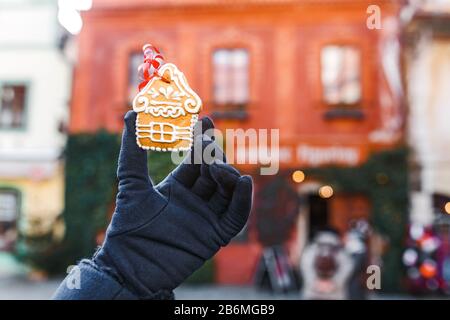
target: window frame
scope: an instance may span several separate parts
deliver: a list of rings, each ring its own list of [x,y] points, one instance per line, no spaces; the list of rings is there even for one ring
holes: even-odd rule
[[[140,56],[140,62],[137,67],[143,63],[144,63],[144,55],[142,51],[142,47],[133,46],[129,48],[126,54],[126,68],[127,66],[125,89],[125,97],[124,99],[129,107],[132,107],[133,101],[135,96],[139,93],[138,86],[141,82],[138,78],[137,68],[135,69],[136,75],[135,79],[137,80],[137,84],[135,88],[135,94],[130,98],[132,99],[128,101],[130,92],[129,93],[131,76],[130,71],[132,70],[130,69],[133,55]],[[164,58],[164,63],[170,63],[171,61],[166,61],[165,51],[167,47],[157,45],[158,50],[160,51]]]
[[[16,221],[18,221],[20,216],[22,212],[22,191],[17,188],[9,186],[6,186],[0,185],[0,193],[15,193],[17,196],[17,208],[16,217],[17,217]]]
[[[7,132],[20,132],[27,131],[29,124],[28,111],[29,113],[29,104],[32,87],[32,81],[25,79],[26,80],[16,79],[0,79],[0,87],[7,85],[25,86],[25,93],[23,111],[23,122],[21,126],[17,127],[5,127],[0,125],[0,131]]]
[[[144,58],[142,50],[142,49],[138,50],[130,50],[127,57],[127,63],[128,69],[127,67],[126,82],[126,98],[125,96],[126,103],[132,106],[134,97],[129,100],[131,94],[129,91],[131,83],[130,82],[132,76],[131,73],[131,65],[133,57],[133,56],[137,56],[140,55],[141,59],[140,65],[141,63],[142,65]],[[136,71],[136,76],[137,84],[141,83],[140,82],[138,78],[138,73],[136,68],[135,73]],[[134,96],[136,96],[139,92],[139,91],[136,85]]]
[[[16,232],[16,237],[14,241],[15,242],[17,242],[19,235],[19,227],[23,209],[23,192],[19,189],[15,187],[7,185],[1,185],[0,183],[0,192],[11,192],[15,193],[17,197],[16,218],[14,221],[14,228]],[[11,252],[7,250],[6,252]]]
[[[210,88],[209,88],[211,100],[209,103],[211,106],[211,116],[215,119],[222,119],[245,120],[249,117],[248,110],[252,102],[252,49],[246,45],[223,45],[211,46],[209,57],[210,69]],[[215,70],[214,57],[215,53],[220,50],[226,50],[230,51],[237,50],[244,50],[247,54],[247,102],[240,104],[227,103],[225,104],[220,104],[215,101],[214,86],[215,88],[214,76]]]
[[[318,58],[319,62],[319,85],[320,101],[322,106],[329,110],[352,110],[359,111],[364,108],[364,93],[365,89],[364,84],[364,71],[363,56],[364,52],[363,49],[359,43],[348,41],[333,41],[331,42],[327,42],[320,45]],[[327,102],[324,95],[325,89],[323,83],[323,74],[322,72],[323,68],[322,53],[325,48],[330,46],[341,47],[348,47],[353,48],[357,50],[359,54],[359,76],[360,96],[358,101],[349,104],[343,103],[337,103],[335,104]]]

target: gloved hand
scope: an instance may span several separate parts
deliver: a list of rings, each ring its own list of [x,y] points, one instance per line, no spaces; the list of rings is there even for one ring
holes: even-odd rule
[[[113,275],[131,291],[140,298],[148,298],[161,291],[170,291],[174,289],[241,231],[247,221],[251,207],[252,191],[252,179],[248,176],[241,176],[237,170],[224,162],[224,155],[211,138],[203,134],[195,137],[194,148],[183,162],[158,185],[153,186],[147,170],[147,152],[139,148],[136,143],[135,131],[136,113],[131,111],[126,114],[118,167],[119,190],[116,201],[116,208],[104,242],[93,258],[94,262],[102,269]],[[200,154],[206,148],[215,150],[215,160],[208,163],[191,164],[195,158],[199,159]],[[208,117],[202,120],[202,131],[213,128],[212,122]]]

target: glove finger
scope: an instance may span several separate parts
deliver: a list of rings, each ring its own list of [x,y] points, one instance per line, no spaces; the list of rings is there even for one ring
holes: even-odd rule
[[[216,182],[213,180],[209,171],[208,165],[204,164],[202,164],[200,169],[201,173],[200,177],[197,179],[191,189],[192,192],[206,201],[210,199],[213,194],[215,193],[217,186]]]
[[[147,152],[137,145],[135,131],[135,126],[137,114],[133,111],[128,111],[124,119],[125,126],[123,131],[117,174],[119,182],[119,191],[126,191],[130,189],[139,189],[151,187],[151,181],[148,175],[147,158]]]
[[[205,134],[206,135],[198,136],[194,139],[193,147],[190,153],[190,157],[186,159],[195,164],[202,164],[204,163],[209,165],[217,162],[221,163],[226,162],[226,157],[224,153],[218,144],[209,136]]]
[[[213,133],[214,125],[212,121],[209,117],[205,117],[198,121],[194,129],[194,140],[191,149],[189,153],[183,162],[193,164],[201,164],[205,162],[208,163],[212,162],[207,155],[217,153],[220,157],[223,153],[217,145],[209,146],[214,140]],[[215,152],[217,148],[220,151]]]
[[[219,192],[215,192],[210,198],[208,202],[208,204],[209,208],[219,216],[226,212],[230,202],[230,198],[226,198],[221,194]]]
[[[201,156],[202,152],[196,152],[192,149],[185,158],[181,164],[180,164],[172,171],[172,175],[176,180],[187,188],[191,188],[199,177],[201,173],[200,174],[201,162]],[[194,145],[200,144],[201,147],[200,150],[208,144],[213,142],[212,141],[208,141],[203,142],[201,136],[197,136],[194,140]],[[198,153],[199,159],[196,158]]]
[[[251,210],[252,198],[252,191],[253,185],[252,180],[250,176],[243,176],[239,178],[239,179],[234,190],[230,205],[229,205],[228,209],[224,214],[222,218],[222,225],[228,237],[233,237],[238,233],[239,233],[246,223]]]
[[[224,153],[210,137],[206,135],[197,135],[194,140],[193,147],[192,149],[183,161],[172,173],[173,177],[186,187],[190,189],[201,175],[201,164],[210,164],[219,161],[221,162],[226,160]]]
[[[226,161],[225,155],[221,149],[209,136],[203,135],[202,137],[202,141],[196,140],[195,142],[197,146],[194,146],[193,152],[195,153],[194,157],[192,158],[195,163],[201,163],[200,175],[197,179],[192,186],[191,191],[199,196],[204,199],[207,200],[213,195],[216,189],[217,185],[215,181],[212,177],[209,169],[210,165],[218,163],[223,163],[223,161]],[[201,148],[198,147],[198,142],[202,142],[201,143]]]
[[[209,117],[205,117],[196,123],[194,130],[194,142],[190,151],[182,163],[173,170],[172,174],[178,181],[188,188],[191,188],[197,179],[200,175],[200,171],[201,157],[197,159],[195,158],[202,154],[202,152],[195,152],[194,148],[200,144],[202,151],[206,145],[202,143],[202,135],[206,132],[210,132],[214,127],[213,121]]]
[[[210,172],[211,176],[217,184],[217,192],[225,198],[230,199],[232,198],[233,192],[235,188],[236,184],[240,177],[240,173],[235,168],[228,164],[224,163],[216,163],[210,166]]]
[[[211,137],[212,137],[213,132],[212,128],[213,130],[215,128],[213,120],[210,117],[206,116],[204,117],[198,121],[194,127],[194,137],[206,134],[207,135]]]
[[[209,167],[211,176],[217,184],[217,188],[215,193],[212,196],[209,201],[209,207],[215,212],[220,215],[224,213],[227,209],[230,203],[236,184],[240,177],[239,173],[236,169],[229,165],[224,163],[220,164],[214,164]]]

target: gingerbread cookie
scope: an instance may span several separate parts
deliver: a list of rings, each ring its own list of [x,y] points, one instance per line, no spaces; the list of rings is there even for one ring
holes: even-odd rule
[[[142,148],[147,150],[164,151],[182,151],[190,149],[193,141],[193,130],[198,118],[202,105],[201,99],[189,86],[183,73],[172,63],[160,64],[149,77],[149,81],[144,85],[136,96],[133,101],[133,110],[137,113],[136,126],[136,140],[138,145]],[[144,53],[146,48],[149,49],[144,45]]]

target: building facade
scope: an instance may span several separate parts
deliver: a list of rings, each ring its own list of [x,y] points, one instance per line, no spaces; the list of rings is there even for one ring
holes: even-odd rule
[[[413,151],[412,158],[413,170],[411,174],[414,178],[411,198],[412,202],[411,218],[412,222],[425,226],[432,224],[438,215],[450,212],[450,183],[450,153],[447,147],[449,143],[450,131],[448,124],[450,113],[448,106],[450,99],[450,94],[447,88],[450,81],[450,6],[443,3],[435,3],[427,0],[423,5],[417,8],[414,16],[405,30],[409,40],[406,53],[406,73],[409,103],[410,109],[408,123],[408,138]]]
[[[215,257],[215,280],[220,283],[250,283],[263,246],[258,229],[258,219],[263,219],[258,212],[258,196],[271,181],[279,179],[302,199],[288,228],[279,232],[290,234],[284,238],[292,263],[297,264],[302,249],[310,237],[311,231],[324,226],[332,226],[344,233],[350,221],[359,218],[371,219],[373,205],[369,196],[357,188],[347,191],[307,173],[309,169],[318,169],[330,166],[349,169],[362,167],[373,154],[394,148],[403,142],[403,117],[398,35],[399,1],[379,1],[376,8],[369,9],[371,1],[357,0],[327,1],[323,0],[217,1],[130,1],[96,0],[91,11],[82,15],[85,25],[79,37],[79,64],[76,69],[70,126],[71,133],[92,132],[102,128],[119,133],[123,125],[123,116],[131,107],[130,99],[136,94],[137,82],[136,70],[142,58],[141,51],[143,43],[151,43],[161,49],[167,60],[178,65],[204,102],[204,115],[212,115],[219,129],[279,129],[279,172],[274,176],[261,176],[259,170],[263,165],[260,158],[254,164],[238,166],[243,171],[253,175],[255,182],[255,209],[246,231]],[[377,29],[369,26],[367,20],[374,12],[386,28]],[[376,172],[379,185],[388,184],[389,178],[382,172]],[[393,268],[399,264],[399,256],[395,254]],[[298,175],[306,174],[306,179],[291,176],[294,172]],[[275,193],[270,197],[273,202],[280,201]],[[403,220],[397,219],[399,229],[403,228]],[[399,237],[390,246],[399,246]]]
[[[65,142],[65,135],[61,130],[62,126],[67,120],[71,78],[70,69],[58,48],[59,27],[56,18],[57,5],[55,1],[44,0],[40,1],[27,1],[0,1],[0,250],[14,250],[18,234],[29,236],[44,234],[50,231],[57,216],[61,214],[64,207],[64,172],[60,159]]]

